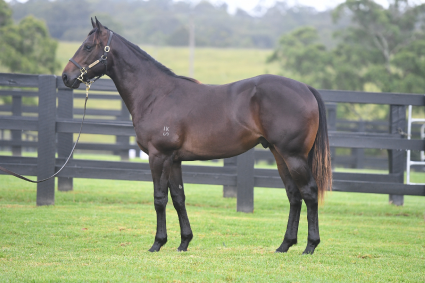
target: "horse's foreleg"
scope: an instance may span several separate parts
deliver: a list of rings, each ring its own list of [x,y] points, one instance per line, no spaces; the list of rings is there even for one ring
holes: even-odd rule
[[[187,251],[188,246],[193,237],[193,236],[185,205],[185,197],[182,177],[181,162],[173,162],[172,168],[170,176],[169,185],[170,191],[174,206],[177,212],[181,231],[181,243],[179,247],[178,246],[178,251]]]
[[[281,156],[276,151],[273,147],[271,150],[274,155],[276,160],[279,173],[285,186],[286,191],[290,204],[290,209],[287,226],[287,229],[282,243],[276,252],[287,252],[292,245],[297,244],[297,235],[298,231],[302,200],[301,195],[289,172],[286,164]]]
[[[150,154],[149,161],[151,169],[154,186],[154,204],[157,216],[157,228],[154,245],[148,250],[151,252],[159,251],[162,246],[167,242],[166,219],[166,207],[168,200],[168,182],[171,169],[172,161],[168,156],[160,155]]]

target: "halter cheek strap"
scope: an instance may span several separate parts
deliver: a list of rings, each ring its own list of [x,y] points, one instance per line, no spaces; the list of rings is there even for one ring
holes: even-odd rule
[[[71,62],[80,69],[80,73],[81,73],[77,79],[78,80],[86,85],[86,94],[88,97],[88,90],[89,90],[92,83],[93,83],[105,74],[107,69],[107,56],[110,51],[110,44],[112,39],[113,33],[112,31],[109,31],[109,36],[107,44],[104,48],[104,54],[97,60],[92,63],[87,67],[83,67],[72,58],[68,60]],[[102,74],[97,77],[92,81],[87,80],[83,77],[87,74],[88,70],[99,64],[100,63],[101,63],[105,65],[105,70]]]

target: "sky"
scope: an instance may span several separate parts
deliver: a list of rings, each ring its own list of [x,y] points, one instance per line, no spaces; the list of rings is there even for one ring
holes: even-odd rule
[[[234,12],[238,7],[246,11],[252,11],[255,7],[260,1],[265,6],[273,6],[278,0],[212,0],[209,2],[221,3],[225,2],[229,7],[229,12]],[[313,7],[319,11],[323,11],[332,8],[341,3],[345,0],[280,0],[280,2],[286,2],[290,6],[299,4],[301,5]],[[387,0],[375,0],[375,2],[385,5],[388,3]],[[194,2],[198,2],[200,0],[190,0]]]
[[[248,12],[252,12],[260,1],[264,6],[273,6],[275,2],[279,1],[288,3],[290,6],[299,4],[301,5],[313,7],[317,10],[320,11],[326,10],[332,8],[341,3],[345,0],[209,0],[210,2],[219,4],[222,3],[226,3],[229,8],[229,12],[234,12],[238,7]],[[388,0],[376,0],[374,1],[384,6],[388,6]],[[411,0],[409,1],[416,4],[425,3],[425,0]],[[202,0],[173,0],[176,1],[190,1],[196,3]],[[28,0],[17,0],[21,2],[25,2]],[[11,0],[6,0],[7,3]]]
[[[257,5],[260,1],[265,6],[273,6],[276,1],[285,2],[291,6],[299,4],[301,5],[313,7],[319,11],[323,11],[332,8],[345,1],[343,0],[210,0],[210,2],[219,4],[225,2],[229,7],[229,12],[234,12],[238,7],[249,12],[253,10]],[[388,6],[388,0],[376,0],[374,1],[386,7]],[[410,2],[417,4],[421,3],[425,3],[425,0],[410,0]],[[188,0],[194,2],[198,2],[201,0]],[[186,0],[173,0],[176,1],[188,1]]]
[[[341,0],[288,0],[286,1],[281,1],[287,3],[291,6],[293,5],[300,4],[306,6],[310,6],[315,8],[320,11],[326,10],[332,8],[341,3],[345,1]],[[244,10],[248,11],[253,10],[255,6],[259,3],[260,0],[221,0],[215,2],[226,2],[229,6],[229,11],[234,11],[238,7]],[[267,6],[273,6],[276,0],[261,0],[262,3]],[[377,0],[375,1],[381,4],[388,4],[387,0]]]

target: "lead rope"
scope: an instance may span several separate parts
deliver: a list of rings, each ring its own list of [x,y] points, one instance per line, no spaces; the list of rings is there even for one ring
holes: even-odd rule
[[[76,141],[69,156],[62,167],[53,175],[47,178],[37,181],[32,180],[22,176],[22,175],[16,173],[0,166],[0,170],[23,180],[33,183],[40,183],[48,180],[58,175],[68,163],[75,149],[80,137],[82,130],[83,124],[85,119],[86,111],[86,106],[88,98],[88,94],[90,87],[93,82],[85,82],[86,86],[86,96],[84,106],[84,111],[82,120],[78,136]]]

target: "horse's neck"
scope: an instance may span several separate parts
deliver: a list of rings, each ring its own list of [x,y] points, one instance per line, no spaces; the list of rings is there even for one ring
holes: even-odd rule
[[[161,93],[160,89],[168,88],[167,87],[170,77],[160,71],[149,61],[140,60],[135,54],[131,54],[131,52],[122,52],[121,54],[117,52],[111,69],[108,74],[114,82],[119,93],[133,117],[134,117],[135,111],[146,110],[141,108],[148,106],[144,102],[152,99],[152,95],[157,95],[154,93]],[[125,57],[121,55],[125,53]]]

